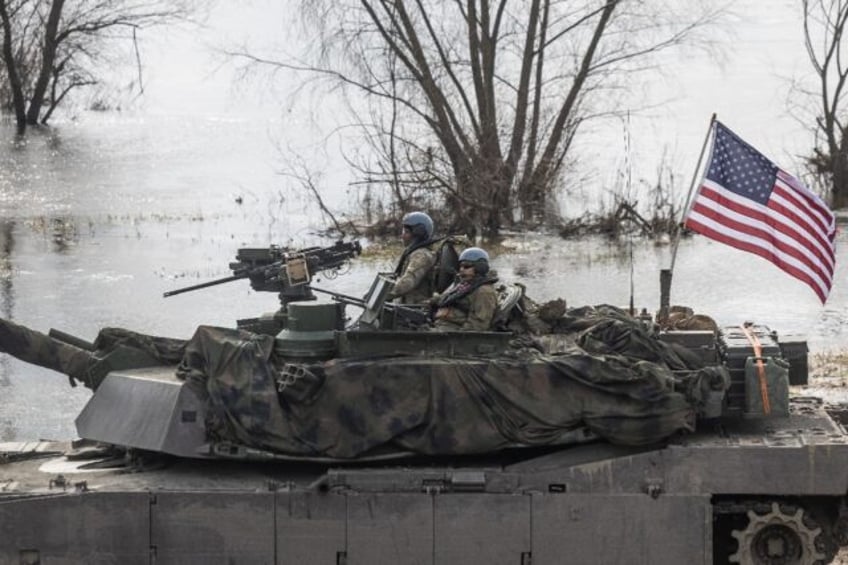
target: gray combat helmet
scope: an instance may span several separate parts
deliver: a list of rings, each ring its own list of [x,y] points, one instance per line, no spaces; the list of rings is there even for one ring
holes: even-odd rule
[[[471,247],[466,249],[460,254],[459,259],[460,264],[463,262],[472,262],[475,266],[475,272],[479,275],[485,275],[489,270],[489,256],[486,251],[478,247]]]
[[[416,240],[425,241],[431,239],[434,231],[434,225],[432,220],[429,215],[423,212],[412,212],[405,215],[402,220],[402,226],[409,228],[413,236]]]

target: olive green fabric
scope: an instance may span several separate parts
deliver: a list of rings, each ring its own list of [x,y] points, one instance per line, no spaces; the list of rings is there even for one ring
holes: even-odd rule
[[[121,328],[104,328],[99,333],[94,343],[95,351],[100,352],[109,351],[120,345],[141,350],[164,364],[177,364],[183,358],[186,340],[173,338],[146,335]]]
[[[81,381],[92,388],[88,374],[91,363],[91,354],[87,351],[53,339],[44,334],[4,319],[0,318],[0,352],[9,354],[25,362],[44,367],[67,375],[72,386],[76,386],[76,381]]]
[[[100,331],[94,343],[93,352],[63,342],[45,334],[7,320],[0,318],[0,353],[7,353],[23,361],[62,373],[68,376],[73,387],[79,382],[95,391],[110,369],[116,368],[110,363],[102,361],[106,356],[120,346],[140,350],[164,364],[177,364],[182,358],[186,340],[151,336],[118,328],[105,328]]]
[[[679,431],[693,431],[697,412],[709,391],[726,389],[729,380],[723,367],[702,367],[697,357],[687,358],[648,334],[644,327],[617,310],[605,307],[572,312],[571,324],[579,329],[567,354],[544,355],[535,341],[518,338],[511,349],[494,358],[437,358],[403,357],[334,360],[326,362],[287,363],[273,354],[273,339],[222,328],[200,327],[188,345],[180,375],[206,383],[211,403],[209,431],[215,437],[290,454],[352,458],[383,450],[407,450],[427,454],[456,454],[479,453],[513,447],[552,445],[567,441],[568,432],[583,427],[612,442],[633,446],[661,442]]]

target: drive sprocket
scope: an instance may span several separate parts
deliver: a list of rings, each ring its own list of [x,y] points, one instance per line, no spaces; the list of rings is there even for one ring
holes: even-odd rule
[[[745,565],[817,565],[826,562],[827,556],[817,548],[816,540],[823,530],[819,527],[810,527],[806,523],[815,523],[801,508],[782,506],[773,501],[770,511],[764,514],[758,514],[752,510],[748,511],[748,525],[744,529],[731,531],[731,535],[738,541],[738,550],[728,558],[730,562]]]

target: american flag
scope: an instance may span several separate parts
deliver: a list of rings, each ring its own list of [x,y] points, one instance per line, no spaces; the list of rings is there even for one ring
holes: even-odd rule
[[[706,173],[684,221],[686,228],[736,248],[756,254],[768,260],[787,273],[809,285],[824,304],[832,286],[835,263],[835,218],[825,203],[798,180],[781,169],[719,122],[715,120],[713,147]]]

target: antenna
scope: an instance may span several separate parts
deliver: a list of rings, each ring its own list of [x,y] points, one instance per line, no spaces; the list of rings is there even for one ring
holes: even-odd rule
[[[632,166],[631,155],[630,132],[630,113],[628,109],[623,125],[624,125],[623,137],[625,153],[625,192],[626,198],[632,197]],[[636,314],[634,301],[635,291],[635,276],[634,253],[633,234],[631,229],[628,234],[628,246],[630,269],[630,286],[629,311],[632,316]]]

